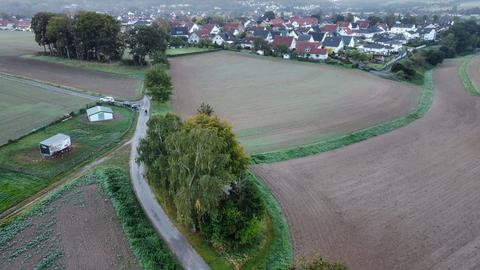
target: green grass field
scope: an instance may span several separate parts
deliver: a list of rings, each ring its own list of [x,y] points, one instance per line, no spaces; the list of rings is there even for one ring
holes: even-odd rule
[[[188,47],[184,48],[172,49],[167,49],[166,53],[168,57],[169,56],[177,56],[191,54],[200,53],[204,52],[213,51],[212,49],[206,48]]]
[[[11,139],[15,139],[22,136],[55,120],[73,111],[77,111],[91,101],[83,98],[70,96],[66,94],[55,93],[36,87],[2,78],[0,78],[0,126],[2,131],[0,133],[0,145],[7,143]]]
[[[69,172],[81,164],[97,157],[121,141],[124,136],[129,130],[135,118],[135,114],[128,109],[113,107],[114,112],[117,119],[101,123],[89,123],[84,114],[67,121],[53,125],[29,135],[13,143],[0,147],[0,174],[5,177],[0,177],[0,212],[27,198],[53,182],[61,175]],[[69,135],[72,141],[72,150],[64,156],[49,160],[41,158],[38,148],[39,142],[58,133],[63,133]]]
[[[0,56],[9,56],[35,53],[39,51],[43,51],[43,48],[36,44],[34,38],[34,34],[30,32],[24,32],[0,31]]]

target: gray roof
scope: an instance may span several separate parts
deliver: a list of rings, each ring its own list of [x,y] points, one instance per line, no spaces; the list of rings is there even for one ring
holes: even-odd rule
[[[253,36],[255,37],[259,37],[265,39],[267,38],[270,33],[268,30],[256,30],[255,32],[254,30]]]
[[[320,41],[322,41],[325,34],[326,33],[320,32],[314,32],[312,33],[311,34],[312,38],[313,36],[314,41],[322,42]]]
[[[351,36],[341,36],[342,39],[345,46],[349,44],[350,44],[351,41],[353,37]]]
[[[63,141],[70,138],[69,136],[62,133],[59,133],[45,140],[40,142],[40,144],[47,146],[51,146],[52,145]]]
[[[88,116],[94,115],[95,114],[101,112],[113,113],[112,109],[108,107],[102,106],[96,106],[91,108],[90,108],[86,110]]]
[[[325,47],[339,47],[341,42],[342,42],[342,38],[340,37],[326,37],[322,45]]]
[[[312,36],[307,34],[301,34],[300,37],[299,35],[297,40],[300,41],[308,41],[310,40]]]

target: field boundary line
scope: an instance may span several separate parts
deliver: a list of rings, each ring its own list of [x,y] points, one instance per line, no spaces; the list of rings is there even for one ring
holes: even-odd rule
[[[470,78],[468,74],[468,70],[474,59],[474,56],[468,56],[466,60],[461,64],[459,70],[458,69],[458,74],[461,80],[466,92],[472,96],[480,96],[480,91]]]
[[[283,270],[293,262],[293,250],[290,232],[286,218],[278,201],[271,192],[264,182],[259,179],[251,170],[248,170],[247,177],[257,188],[265,205],[267,213],[271,220],[272,228],[274,236],[273,235],[272,241],[263,262],[256,266],[260,269],[270,269]]]
[[[212,49],[210,50],[200,51],[185,53],[181,54],[167,55],[167,58],[173,58],[185,56],[189,56],[193,55],[209,53],[220,51],[224,50],[222,49]]]
[[[268,164],[317,154],[329,151],[362,141],[366,140],[370,138],[384,134],[407,125],[418,119],[422,118],[429,109],[433,100],[433,85],[432,78],[433,70],[429,70],[425,72],[425,80],[423,85],[421,88],[421,94],[417,104],[417,107],[405,116],[386,122],[377,124],[366,128],[357,130],[347,134],[324,140],[319,141],[315,143],[302,145],[291,148],[256,154],[252,154],[252,160],[254,164]]]

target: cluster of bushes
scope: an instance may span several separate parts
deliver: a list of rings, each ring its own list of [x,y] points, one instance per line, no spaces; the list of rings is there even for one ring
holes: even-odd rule
[[[146,63],[145,58],[147,55],[160,61],[164,61],[161,53],[164,54],[168,38],[168,25],[159,21],[151,26],[140,26],[131,29],[124,34],[121,31],[119,22],[109,15],[92,12],[79,12],[73,17],[46,12],[42,12],[36,14],[32,19],[32,28],[35,34],[35,38],[36,42],[52,55],[64,57],[71,59],[104,61],[119,60],[121,59],[126,48],[128,48],[135,64],[142,65]]]
[[[443,46],[439,49],[434,49],[424,50],[418,51],[414,53],[408,58],[392,65],[391,70],[395,77],[402,80],[412,81],[414,82],[423,83],[424,73],[425,71],[434,67],[443,62],[446,57]]]
[[[177,116],[170,113],[164,116],[155,115],[149,120],[148,125],[147,137],[141,141],[138,149],[139,153],[139,161],[143,161],[147,168],[147,178],[160,188],[161,197],[174,209],[177,219],[193,231],[198,231],[216,247],[234,248],[255,243],[262,228],[261,223],[265,209],[258,191],[246,177],[246,171],[250,163],[250,159],[237,141],[229,123],[211,115],[213,111],[210,106],[203,105],[198,114],[184,122]]]

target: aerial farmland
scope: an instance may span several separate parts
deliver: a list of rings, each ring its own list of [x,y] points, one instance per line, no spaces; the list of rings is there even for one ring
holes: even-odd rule
[[[227,52],[220,52],[190,56],[171,58],[171,69],[175,90],[172,103],[173,110],[183,117],[191,116],[202,102],[210,103],[218,115],[231,121],[242,144],[251,153],[264,152],[307,144],[401,117],[407,114],[416,107],[420,91],[417,87],[380,78],[363,72],[308,63],[302,63]]]

